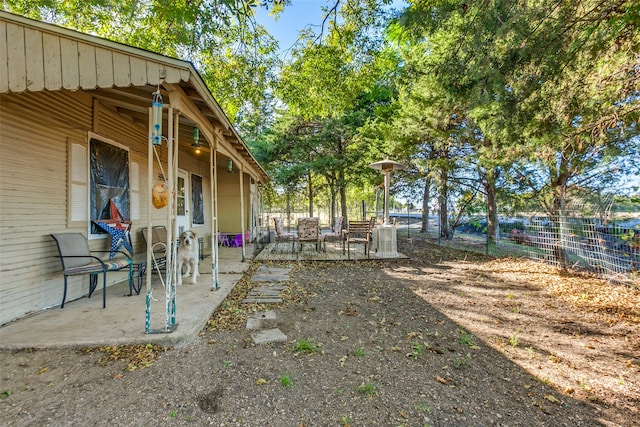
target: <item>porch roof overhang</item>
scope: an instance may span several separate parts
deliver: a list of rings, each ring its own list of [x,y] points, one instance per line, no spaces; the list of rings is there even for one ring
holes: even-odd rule
[[[244,166],[244,171],[253,177],[256,182],[268,182],[269,176],[252,154],[210,91],[192,63],[50,24],[34,20],[0,10],[0,94],[11,93],[66,90],[73,91],[80,90],[89,92],[100,102],[146,127],[148,123],[152,94],[159,89],[173,107],[180,110],[178,142],[188,149],[193,140],[193,127],[198,126],[205,142],[204,150],[213,149]]]

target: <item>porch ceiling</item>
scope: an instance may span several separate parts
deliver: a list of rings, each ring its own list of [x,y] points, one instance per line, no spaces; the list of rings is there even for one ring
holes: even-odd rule
[[[148,110],[151,105],[152,95],[157,90],[157,86],[146,85],[133,87],[115,87],[103,89],[95,89],[89,92],[104,105],[125,116],[134,122],[146,127],[149,119]],[[182,81],[179,85],[188,98],[209,122],[212,129],[223,129],[218,134],[228,146],[238,153],[244,161],[253,167],[263,183],[269,180],[269,178],[234,131],[228,128],[219,118],[216,112],[211,109],[206,101],[190,83]],[[183,115],[179,116],[179,132],[178,139],[180,147],[189,149],[193,140],[193,128],[197,123]],[[210,153],[211,147],[202,135],[200,139],[202,153]],[[167,93],[161,87],[161,92],[166,100]],[[167,125],[165,118],[164,129]]]

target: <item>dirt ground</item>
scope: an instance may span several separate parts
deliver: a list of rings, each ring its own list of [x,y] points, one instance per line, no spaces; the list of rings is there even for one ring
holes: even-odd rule
[[[252,285],[247,276],[239,283],[193,344],[181,349],[160,349],[153,346],[64,350],[26,350],[0,352],[0,424],[11,426],[49,425],[138,426],[161,425],[282,426],[640,426],[640,289],[611,285],[589,276],[561,275],[551,267],[515,259],[499,259],[447,249],[414,238],[412,261],[294,264],[283,304],[266,307],[240,303]],[[287,335],[288,342],[255,346],[245,325],[247,312],[275,309],[277,318],[271,323]],[[407,251],[406,241],[401,239],[400,250]]]

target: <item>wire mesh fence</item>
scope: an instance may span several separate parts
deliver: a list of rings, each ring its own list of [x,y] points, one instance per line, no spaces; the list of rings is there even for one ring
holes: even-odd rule
[[[520,256],[567,269],[586,270],[600,275],[612,281],[640,286],[640,216],[622,212],[614,212],[611,202],[597,206],[577,202],[566,206],[555,216],[536,214],[500,218],[498,235],[494,245],[487,245],[487,224],[485,218],[470,218],[456,228],[453,240],[439,239],[440,224],[437,216],[429,216],[427,233],[422,235],[440,245],[481,252],[497,256]],[[407,236],[414,236],[422,231],[421,219],[411,215],[398,214],[399,236],[403,235],[406,226]]]
[[[631,218],[623,214],[612,211],[610,203],[602,208],[596,207],[585,209],[585,204],[574,203],[560,210],[559,215],[551,216],[537,215],[524,218],[512,223],[514,225],[506,235],[506,239],[524,246],[524,251],[529,258],[565,268],[582,269],[598,273],[613,281],[640,284],[640,220]]]

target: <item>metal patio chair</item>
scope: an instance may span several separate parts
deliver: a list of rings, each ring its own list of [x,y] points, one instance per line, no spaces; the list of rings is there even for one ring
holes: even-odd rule
[[[112,251],[90,251],[87,238],[81,233],[58,233],[50,235],[56,243],[64,277],[64,288],[61,308],[63,308],[65,303],[67,292],[67,277],[86,274],[90,275],[90,279],[88,297],[90,298],[97,285],[97,280],[98,274],[103,273],[103,308],[106,308],[106,276],[108,271],[118,271],[128,267],[129,271],[128,279],[129,281],[130,295],[133,295],[133,279],[132,260],[125,252],[117,251],[126,256],[123,258],[115,258],[108,260],[104,260],[92,254],[102,253],[108,254]]]

